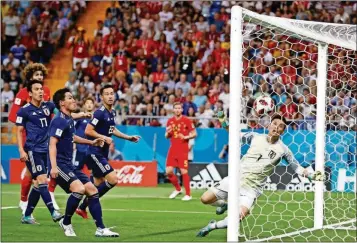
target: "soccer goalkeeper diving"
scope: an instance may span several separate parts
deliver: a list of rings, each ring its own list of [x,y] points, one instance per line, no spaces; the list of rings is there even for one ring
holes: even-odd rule
[[[250,148],[241,160],[240,202],[240,220],[243,220],[251,211],[257,199],[262,193],[263,186],[267,178],[274,172],[274,168],[278,165],[281,159],[285,159],[296,173],[311,180],[322,180],[321,172],[311,173],[306,169],[302,167],[294,157],[290,149],[284,144],[280,138],[286,128],[286,122],[285,118],[279,115],[273,115],[268,130],[268,134],[261,134],[250,132],[241,137],[242,143],[250,144]],[[216,214],[223,214],[227,209],[228,187],[228,177],[225,177],[214,187],[209,188],[201,197],[202,204],[209,204],[216,207]],[[208,224],[197,233],[197,237],[203,237],[209,234],[210,231],[227,228],[227,217],[221,221],[212,220]],[[229,130],[228,120],[223,112],[218,112],[217,116],[224,129]]]

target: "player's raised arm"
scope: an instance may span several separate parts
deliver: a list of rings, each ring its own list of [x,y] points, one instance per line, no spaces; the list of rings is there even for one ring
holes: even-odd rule
[[[102,147],[104,144],[104,139],[102,138],[98,138],[94,140],[89,140],[76,135],[74,135],[73,138],[73,142],[76,143],[85,144],[94,146],[98,146]]]
[[[92,118],[92,113],[88,112],[80,112],[76,113],[71,113],[71,116],[74,120],[84,118]]]
[[[307,178],[312,179],[313,175],[308,170],[301,166],[297,160],[295,158],[291,150],[286,147],[285,148],[286,151],[283,157],[289,164],[292,169],[298,174]]]
[[[118,130],[117,128],[114,128],[113,133],[113,135],[119,138],[120,138],[131,141],[137,143],[141,138],[140,136],[136,135],[131,136],[123,133]]]

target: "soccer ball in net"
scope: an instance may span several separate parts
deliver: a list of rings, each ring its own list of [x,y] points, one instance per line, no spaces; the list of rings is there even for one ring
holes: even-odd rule
[[[260,96],[254,101],[253,108],[255,110],[256,114],[260,116],[260,115],[269,114],[269,112],[273,111],[274,109],[274,102],[271,97],[270,97],[266,95],[261,95],[263,96]]]

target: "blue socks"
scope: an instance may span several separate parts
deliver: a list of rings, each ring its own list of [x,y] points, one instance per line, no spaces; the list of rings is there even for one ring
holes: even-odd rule
[[[102,210],[101,205],[99,199],[99,194],[97,193],[93,195],[88,197],[87,201],[88,201],[89,210],[98,228],[105,228],[102,218]]]
[[[65,225],[67,225],[71,224],[71,219],[77,208],[79,204],[83,197],[83,194],[74,192],[72,192],[67,201],[66,209],[65,214],[63,221],[64,226]]]
[[[101,197],[116,185],[113,185],[106,181],[105,181],[102,183],[97,187],[98,191],[99,197]],[[83,201],[79,208],[82,210],[86,210],[86,209],[88,205],[88,198],[86,197]]]
[[[39,200],[41,195],[39,189],[35,187],[33,187],[29,195],[28,200],[28,204],[25,212],[25,216],[30,216],[34,210]]]
[[[39,184],[39,192],[44,202],[49,210],[52,216],[54,209],[52,201],[50,194],[48,190],[48,185],[46,184]]]

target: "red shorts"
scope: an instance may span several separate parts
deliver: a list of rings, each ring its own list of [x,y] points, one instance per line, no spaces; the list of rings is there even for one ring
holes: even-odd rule
[[[166,164],[167,168],[169,166],[177,168],[188,169],[188,153],[184,154],[180,153],[181,154],[174,154],[174,153],[169,151],[167,158]]]

